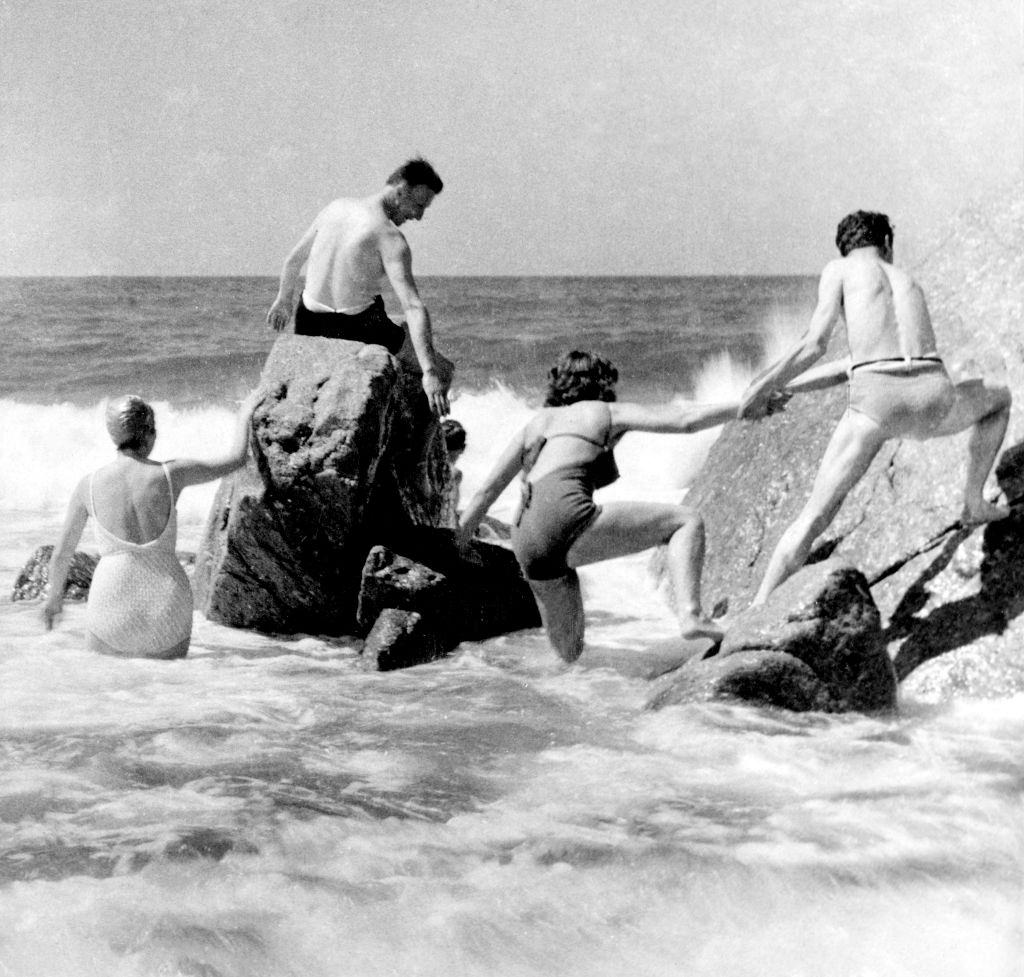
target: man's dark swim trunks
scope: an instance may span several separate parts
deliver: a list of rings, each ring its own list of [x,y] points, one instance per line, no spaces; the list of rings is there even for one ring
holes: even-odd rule
[[[301,300],[295,312],[295,333],[299,335],[318,336],[380,345],[397,355],[405,340],[405,330],[387,317],[382,297],[378,295],[367,309],[354,314],[331,312],[316,312],[309,310]]]

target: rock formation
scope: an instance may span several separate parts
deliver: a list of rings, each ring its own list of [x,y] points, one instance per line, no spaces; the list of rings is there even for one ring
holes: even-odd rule
[[[384,609],[405,608],[392,585],[388,604],[372,571],[364,582],[364,564],[371,547],[384,545],[392,551],[382,562],[394,568],[395,557],[408,558],[402,568],[408,576],[443,582],[447,627],[438,640],[449,650],[456,642],[540,623],[534,602],[511,554],[502,548],[469,566],[461,559],[448,532],[423,533],[441,519],[448,468],[444,445],[416,378],[403,372],[384,348],[315,337],[284,335],[277,340],[266,362],[260,383],[269,393],[254,415],[253,454],[243,469],[224,480],[217,494],[197,558],[194,580],[197,607],[210,619],[232,626],[287,633],[366,634]],[[385,632],[409,646],[410,620],[388,627]],[[432,625],[431,614],[419,605],[414,609],[426,620],[417,633]],[[423,565],[413,573],[411,560]]]
[[[763,607],[751,608],[735,618],[714,657],[695,657],[682,666],[652,700],[653,707],[712,698],[730,698],[799,710],[886,712],[896,706],[896,674],[885,647],[878,612],[862,573],[841,561],[829,560],[803,568],[775,591]]]
[[[906,686],[924,694],[925,686],[915,684],[929,674],[927,694],[938,698],[965,689],[965,673],[977,675],[976,695],[1024,688],[1024,670],[1015,652],[1024,645],[1024,572],[1024,532],[1020,517],[972,531],[958,526],[968,434],[925,442],[892,441],[883,448],[811,555],[811,563],[834,555],[862,570],[885,625],[884,636],[901,681],[931,659],[943,656]],[[707,527],[707,557],[704,580],[705,605],[734,614],[748,605],[778,539],[804,503],[827,440],[845,405],[845,387],[793,398],[786,412],[757,423],[731,423],[711,450],[708,462],[686,497],[703,511]],[[1020,340],[1024,273],[1024,194],[1019,186],[961,214],[914,270],[928,297],[940,348],[955,380],[983,372],[992,382],[1008,384],[1016,397],[1013,418],[997,473],[1008,499],[1024,495],[1024,449],[1019,447],[1021,406],[1024,402],[1024,346]],[[959,657],[980,664],[949,670]]]
[[[48,583],[49,564],[54,546],[44,545],[37,548],[16,577],[12,592],[12,600],[17,601],[38,599],[44,596]],[[73,556],[64,590],[64,600],[77,601],[86,599],[98,558],[84,552],[76,551]]]

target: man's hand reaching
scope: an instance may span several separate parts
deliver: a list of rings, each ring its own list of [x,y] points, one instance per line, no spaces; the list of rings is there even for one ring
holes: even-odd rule
[[[448,414],[450,410],[447,391],[436,370],[429,369],[423,373],[422,386],[431,410],[439,418]]]

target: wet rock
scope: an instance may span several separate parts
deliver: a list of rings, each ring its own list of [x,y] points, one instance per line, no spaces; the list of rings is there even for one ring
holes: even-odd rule
[[[54,547],[50,545],[42,545],[35,550],[17,576],[13,586],[12,601],[33,600],[44,596],[48,586],[49,564]],[[64,591],[64,600],[77,601],[86,599],[98,558],[85,552],[76,551],[72,560]]]
[[[372,548],[364,566],[357,613],[357,625],[363,632],[380,626],[386,610],[400,610],[418,615],[414,626],[405,618],[389,618],[385,635],[375,641],[402,640],[402,651],[388,657],[391,668],[432,660],[450,651],[463,640],[476,640],[541,624],[537,606],[512,554],[503,547],[474,541],[467,560],[457,548],[451,530],[420,528],[406,532],[395,545],[418,556],[417,560],[382,545]],[[427,644],[421,654],[410,648],[415,639]],[[398,632],[396,622],[407,622]]]
[[[194,580],[197,606],[208,618],[225,624],[273,632],[353,633],[361,567],[375,537],[432,517],[432,509],[440,509],[430,475],[446,465],[443,442],[433,436],[433,421],[418,383],[402,377],[395,361],[383,348],[318,337],[286,335],[276,340],[260,380],[270,393],[254,414],[253,454],[243,469],[221,482],[198,555]]]
[[[842,561],[830,560],[804,568],[777,589],[763,607],[751,608],[735,617],[715,657],[691,659],[650,702],[653,707],[712,698],[733,698],[800,711],[810,710],[879,712],[896,708],[896,675],[885,646],[879,614],[862,573]]]
[[[447,581],[451,596],[448,608],[450,630],[461,640],[481,640],[520,629],[539,627],[541,622],[537,605],[513,554],[506,546],[474,539],[464,555],[456,545],[454,532],[443,528],[418,526],[400,533],[392,533],[385,538],[389,548],[443,576]]]
[[[396,608],[386,608],[378,616],[366,639],[362,653],[364,663],[369,667],[382,671],[395,670],[429,662],[445,655],[450,649],[447,637],[439,634],[418,612]]]
[[[1024,580],[1020,571],[1024,525],[1019,517],[981,529],[959,526],[969,433],[922,442],[892,440],[883,447],[809,557],[812,564],[834,556],[862,569],[883,619],[885,640],[901,681],[934,657],[997,646],[1009,660],[1024,650]],[[794,397],[785,412],[761,421],[728,424],[686,499],[703,511],[708,549],[702,586],[706,606],[734,614],[750,603],[780,536],[804,505],[826,445],[846,405],[846,387]],[[1007,498],[1024,500],[1024,475],[1021,410],[1024,400],[1024,346],[1020,341],[1024,271],[1024,189],[1018,184],[966,209],[921,252],[928,260],[912,269],[925,289],[942,354],[955,380],[981,375],[1010,387],[1016,404],[996,476]],[[949,680],[949,694],[962,694],[963,684]],[[1007,684],[1014,681],[1015,669],[1003,676]],[[840,353],[840,336],[828,356]]]
[[[383,610],[391,608],[413,611],[441,621],[449,621],[452,592],[445,576],[420,563],[397,554],[386,547],[378,546],[371,549],[364,566],[357,610],[357,624],[362,633],[367,633]]]

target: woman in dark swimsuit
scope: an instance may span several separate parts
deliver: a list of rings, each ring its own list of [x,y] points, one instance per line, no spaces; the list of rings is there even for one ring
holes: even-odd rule
[[[608,361],[590,353],[574,351],[563,356],[552,370],[545,406],[515,436],[461,517],[459,535],[464,544],[472,537],[483,516],[516,474],[522,471],[523,499],[512,532],[513,548],[539,604],[550,641],[564,661],[576,661],[583,649],[584,615],[576,567],[666,544],[674,599],[683,637],[720,640],[723,631],[701,611],[700,584],[704,547],[704,528],[699,512],[686,506],[643,502],[610,502],[598,507],[593,500],[593,492],[618,478],[612,448],[625,432],[690,433],[721,425],[734,417],[739,402],[656,406],[614,402],[618,373]]]

